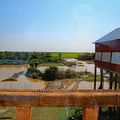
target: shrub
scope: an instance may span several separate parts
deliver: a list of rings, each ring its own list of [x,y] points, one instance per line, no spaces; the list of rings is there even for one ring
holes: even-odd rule
[[[77,77],[79,77],[79,78],[84,76],[84,72],[76,72]]]
[[[65,77],[68,78],[75,78],[76,76],[76,72],[74,70],[68,69],[65,71]]]
[[[60,69],[57,73],[57,79],[65,79],[66,78],[65,71],[61,70]]]
[[[42,77],[44,80],[55,80],[57,78],[58,68],[56,67],[51,67],[47,69],[46,68],[45,72]]]
[[[67,120],[82,120],[82,116],[83,112],[82,108],[80,108],[76,110],[75,111],[73,115],[68,117]]]
[[[40,78],[38,77],[42,76],[42,72],[39,70],[32,67],[30,67],[27,69],[26,76],[34,78]]]
[[[65,70],[67,71],[60,70],[56,67],[52,67],[51,65],[51,67],[46,69],[42,77],[43,80],[47,80],[50,81],[48,80],[62,79],[71,78],[75,78],[77,76],[76,72],[70,69]]]

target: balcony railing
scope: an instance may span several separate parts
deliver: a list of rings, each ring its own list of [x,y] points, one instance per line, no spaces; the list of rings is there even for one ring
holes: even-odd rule
[[[1,89],[0,92],[0,105],[3,106],[15,106],[16,108],[16,120],[31,120],[32,118],[32,112],[31,108],[34,107],[75,107],[82,106],[83,108],[83,120],[97,120],[98,118],[98,108],[104,106],[115,106],[120,107],[120,90],[5,90]]]

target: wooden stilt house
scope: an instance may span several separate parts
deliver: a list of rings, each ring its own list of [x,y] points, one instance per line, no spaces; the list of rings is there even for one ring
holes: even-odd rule
[[[100,82],[100,86],[99,89],[103,89],[104,80],[103,73],[104,69],[105,71],[109,71],[110,75],[109,84],[109,89],[113,89],[113,86],[116,90],[119,85],[119,89],[120,87],[120,81],[118,80],[118,76],[120,73],[120,28],[118,28],[113,31],[109,33],[103,37],[94,42],[95,46],[95,74],[94,85],[94,89],[96,89],[96,75],[97,71],[96,73],[97,68],[100,68],[101,78]],[[114,85],[112,84],[115,83]]]

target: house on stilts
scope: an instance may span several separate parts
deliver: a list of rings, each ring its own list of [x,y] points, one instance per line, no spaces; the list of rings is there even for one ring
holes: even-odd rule
[[[109,33],[103,37],[94,42],[95,46],[95,70],[94,85],[94,89],[96,89],[96,80],[97,68],[100,68],[100,77],[101,77],[100,81],[100,85],[98,89],[104,89],[104,73],[103,75],[104,71],[105,71],[109,72],[110,76],[109,74],[109,89],[120,89],[120,76],[119,78],[120,74],[120,28],[118,28],[113,31]]]

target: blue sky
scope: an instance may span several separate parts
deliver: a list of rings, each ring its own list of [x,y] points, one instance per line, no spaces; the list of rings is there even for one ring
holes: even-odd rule
[[[91,43],[93,42],[109,32],[120,26],[120,0],[0,0],[0,51],[6,51],[4,50],[11,51],[47,51],[60,52],[58,51],[65,52],[94,52],[94,45]]]

